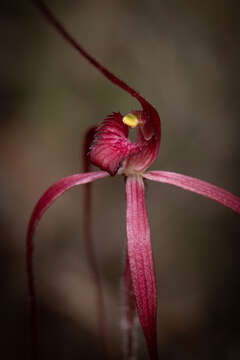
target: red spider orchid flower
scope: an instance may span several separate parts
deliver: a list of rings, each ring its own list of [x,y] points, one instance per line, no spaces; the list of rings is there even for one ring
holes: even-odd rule
[[[91,131],[91,143],[88,151],[89,161],[99,167],[102,171],[88,172],[74,175],[61,179],[50,187],[43,195],[34,208],[29,224],[27,238],[27,269],[32,315],[35,310],[35,292],[33,272],[33,238],[38,222],[49,206],[66,191],[77,185],[88,184],[100,179],[110,176],[122,175],[126,181],[126,213],[127,247],[126,264],[124,277],[127,311],[129,359],[132,351],[132,330],[135,306],[136,307],[149,352],[151,360],[158,358],[157,343],[157,292],[156,279],[150,234],[150,229],[145,200],[144,179],[171,184],[199,194],[214,200],[240,214],[240,198],[225,190],[201,180],[184,175],[165,171],[147,171],[158,155],[161,136],[160,118],[155,108],[137,92],[110,72],[92,57],[70,36],[62,25],[57,20],[41,0],[33,0],[36,6],[40,9],[47,19],[72,46],[108,79],[137,99],[141,106],[141,110],[134,110],[125,115],[118,113],[112,113],[98,126]],[[137,138],[135,142],[130,141],[128,134],[130,128],[137,128]]]

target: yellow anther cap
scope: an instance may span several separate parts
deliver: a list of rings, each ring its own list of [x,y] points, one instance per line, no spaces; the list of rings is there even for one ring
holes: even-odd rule
[[[133,128],[137,127],[139,123],[139,121],[137,117],[137,116],[132,113],[128,113],[128,114],[124,116],[122,120],[124,124],[125,124],[130,127]]]

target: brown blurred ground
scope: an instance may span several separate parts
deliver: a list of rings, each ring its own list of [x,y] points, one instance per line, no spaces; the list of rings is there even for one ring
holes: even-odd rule
[[[239,96],[240,91],[239,8],[238,1],[153,1],[106,0],[64,1],[48,1],[49,5],[84,46],[110,69],[138,90],[158,108],[163,122],[163,138],[159,158],[152,168],[176,171],[207,180],[240,195],[239,148],[240,115]],[[107,81],[60,38],[28,1],[14,1],[0,0],[0,102],[1,124],[0,140],[1,242],[1,314],[0,331],[1,357],[5,359],[27,359],[27,295],[25,265],[25,237],[27,222],[34,204],[46,188],[57,179],[79,171],[82,140],[86,129],[113,111],[126,112],[137,107],[135,101]],[[239,216],[229,210],[200,197],[165,185],[148,184],[148,205],[159,287],[159,347],[162,360],[240,359],[240,309]],[[82,235],[82,189],[76,189],[65,195],[48,213],[41,223],[36,237],[37,249],[35,258],[39,304],[41,359],[88,359],[103,358],[96,323],[93,285],[86,264]],[[94,185],[94,235],[105,292],[107,296],[112,338],[117,360],[121,359],[122,343],[119,317],[121,305],[119,298],[125,238],[125,200],[123,178],[102,180]],[[139,358],[146,358],[145,345],[140,334]]]

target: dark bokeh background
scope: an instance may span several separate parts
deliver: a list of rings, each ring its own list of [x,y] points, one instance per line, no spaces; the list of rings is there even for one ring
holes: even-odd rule
[[[163,138],[159,157],[152,168],[176,171],[204,179],[240,195],[239,140],[240,123],[239,86],[240,82],[239,63],[239,5],[237,1],[111,0],[56,1],[47,2],[73,35],[106,66],[146,96],[159,110],[163,123]],[[113,111],[126,112],[139,107],[133,99],[107,81],[71,48],[42,18],[30,1],[16,1],[0,0],[0,108],[1,120],[0,143],[0,193],[1,314],[0,331],[1,357],[5,359],[27,359],[29,340],[27,334],[27,294],[25,264],[25,236],[28,220],[33,206],[45,189],[57,179],[79,171],[83,138],[86,129]],[[147,197],[159,288],[159,349],[162,360],[240,359],[240,309],[239,216],[227,209],[204,198],[162,184],[148,184]],[[78,188],[68,193],[49,210],[38,229],[35,261],[38,297],[41,359],[73,360],[103,358],[97,328],[93,285],[86,263],[82,234],[82,189]],[[94,184],[94,236],[110,320],[111,338],[116,360],[122,358],[120,287],[125,243],[125,198],[122,178],[110,178]],[[147,358],[144,341],[139,330],[139,359]]]

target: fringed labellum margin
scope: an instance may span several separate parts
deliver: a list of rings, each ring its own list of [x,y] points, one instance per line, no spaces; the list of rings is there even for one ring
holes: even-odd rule
[[[125,175],[143,173],[152,163],[155,159],[159,150],[160,138],[159,127],[149,126],[149,124],[155,124],[151,120],[150,115],[145,111],[135,111],[124,116],[119,113],[114,113],[108,116],[108,118],[102,122],[96,130],[93,142],[90,148],[90,158],[91,162],[105,171],[107,171],[113,176],[119,172],[119,174],[127,174]],[[136,141],[133,143],[128,139],[129,127],[134,128],[138,127],[138,132]]]

